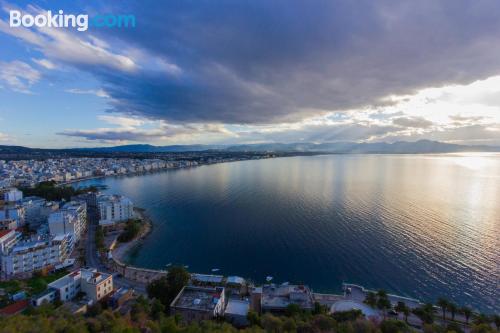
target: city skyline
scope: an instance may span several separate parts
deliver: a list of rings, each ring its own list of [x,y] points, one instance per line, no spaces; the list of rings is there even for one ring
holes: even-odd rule
[[[348,141],[371,142],[427,139],[460,144],[500,145],[500,6],[495,0],[478,3],[425,1],[415,2],[365,1],[354,3],[341,1],[293,2],[254,1],[250,3],[218,2],[147,2],[140,5],[130,2],[107,3],[76,1],[70,4],[63,1],[4,1],[0,5],[0,144],[48,148],[104,146],[143,143],[158,145],[187,144],[233,144],[271,142],[325,142]],[[81,31],[69,28],[13,28],[9,26],[9,11],[14,9],[32,14],[63,9],[65,13],[98,13],[131,14],[136,18],[136,28],[106,28]]]

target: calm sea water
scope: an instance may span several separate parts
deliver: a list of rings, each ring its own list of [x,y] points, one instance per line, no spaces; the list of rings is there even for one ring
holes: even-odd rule
[[[277,283],[285,281],[307,283],[317,292],[338,292],[343,281],[362,284],[367,287],[384,288],[392,292],[431,301],[442,295],[462,304],[467,304],[483,311],[491,312],[500,310],[500,154],[459,154],[455,155],[338,155],[283,158],[229,163],[143,175],[90,180],[79,184],[103,184],[108,186],[107,192],[123,194],[132,198],[135,204],[146,209],[154,222],[154,230],[140,249],[128,258],[133,265],[164,269],[167,263],[189,265],[189,271],[209,273],[212,268],[219,268],[221,274],[242,276],[261,282],[270,274]]]

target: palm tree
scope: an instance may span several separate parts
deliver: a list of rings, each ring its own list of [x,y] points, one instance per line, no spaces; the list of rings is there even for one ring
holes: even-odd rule
[[[493,318],[493,322],[494,322],[497,329],[498,330],[500,330],[500,315],[494,315]]]
[[[377,301],[377,308],[383,311],[384,320],[386,316],[386,311],[391,308],[391,303],[387,297],[379,297]]]
[[[463,314],[466,320],[466,324],[470,323],[469,322],[470,317],[472,314],[472,309],[466,306],[463,306],[461,309],[461,311]]]
[[[446,310],[447,308],[449,303],[448,300],[442,297],[440,297],[437,301],[437,305],[441,307],[443,316],[443,320],[446,320]]]
[[[451,314],[451,318],[453,322],[455,318],[455,314],[458,308],[457,305],[452,302],[449,302],[448,305],[447,309],[448,309]]]
[[[379,289],[377,292],[377,296],[380,298],[387,298],[387,292],[383,289]]]
[[[396,306],[395,309],[396,311],[401,312],[404,314],[405,318],[405,322],[409,321],[408,320],[408,316],[410,312],[409,308],[408,308],[404,302],[400,301],[399,301]]]
[[[403,313],[405,317],[405,322],[408,323],[408,317],[410,313],[410,309],[409,307],[405,305],[404,310],[403,308]]]
[[[375,307],[377,303],[377,298],[375,293],[373,292],[368,292],[364,301],[364,303],[365,303],[372,307]]]

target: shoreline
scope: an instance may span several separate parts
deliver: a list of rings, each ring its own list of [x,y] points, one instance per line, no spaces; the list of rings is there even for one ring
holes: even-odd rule
[[[142,244],[147,237],[153,230],[153,225],[152,221],[143,208],[135,207],[134,210],[137,216],[137,218],[141,220],[142,226],[140,233],[136,237],[130,241],[125,243],[121,243],[116,239],[113,246],[109,250],[112,256],[113,260],[127,265],[126,260],[129,253]]]

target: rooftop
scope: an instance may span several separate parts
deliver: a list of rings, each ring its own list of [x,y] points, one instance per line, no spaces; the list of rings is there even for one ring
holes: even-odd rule
[[[245,300],[238,300],[230,299],[225,310],[225,313],[229,315],[237,315],[246,316],[249,310],[250,305],[249,301]]]
[[[1,309],[0,310],[0,315],[14,315],[22,311],[27,308],[29,304],[29,300],[20,300]]]
[[[313,304],[312,294],[307,286],[301,285],[292,285],[284,284],[277,286],[273,284],[269,285],[264,285],[262,293],[262,307],[281,309],[286,308],[290,304],[296,304],[305,309],[312,308]]]
[[[195,274],[191,274],[191,278],[196,281],[208,283],[221,283],[224,277],[221,275],[215,275],[201,274],[197,274],[193,273]]]
[[[212,288],[197,287],[191,286],[185,286],[181,291],[174,300],[171,305],[172,307],[179,308],[189,309],[201,311],[212,311],[218,303],[223,292],[224,292],[224,288],[220,287]]]
[[[75,271],[63,276],[63,277],[48,284],[49,287],[57,289],[60,289],[73,282],[81,277],[81,275],[80,271]]]
[[[1,238],[9,234],[9,233],[13,233],[16,231],[12,230],[0,230],[0,238]]]

